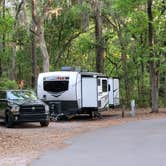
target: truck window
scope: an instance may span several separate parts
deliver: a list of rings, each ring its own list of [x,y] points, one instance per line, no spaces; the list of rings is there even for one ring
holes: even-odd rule
[[[67,91],[68,89],[68,87],[69,81],[44,81],[44,85],[43,86],[45,91],[54,92],[58,92]]]
[[[102,90],[103,92],[107,92],[108,90],[107,80],[102,80]]]

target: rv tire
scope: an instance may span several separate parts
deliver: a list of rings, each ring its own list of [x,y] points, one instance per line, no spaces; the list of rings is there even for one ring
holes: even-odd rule
[[[92,120],[94,118],[96,114],[96,110],[92,110],[94,111],[90,111],[89,115]]]
[[[92,120],[93,117],[93,111],[90,111],[89,115]]]

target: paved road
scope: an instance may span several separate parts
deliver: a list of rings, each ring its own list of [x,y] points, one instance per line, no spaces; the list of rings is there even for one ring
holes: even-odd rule
[[[69,141],[71,144],[68,148],[60,151],[50,152],[44,155],[39,159],[33,162],[32,162],[31,166],[85,166],[166,166],[166,119],[162,119],[160,120],[149,120],[138,122],[131,122],[127,124],[99,130],[95,132],[87,134],[82,135],[76,138]]]

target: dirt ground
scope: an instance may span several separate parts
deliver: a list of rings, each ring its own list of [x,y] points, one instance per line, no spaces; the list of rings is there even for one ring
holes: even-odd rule
[[[110,110],[106,112],[102,113],[102,119],[95,119],[91,120],[88,116],[78,116],[67,121],[55,122],[50,123],[49,127],[43,128],[40,127],[40,124],[36,123],[32,123],[22,124],[12,129],[5,128],[4,124],[0,122],[0,165],[7,166],[24,166],[29,165],[30,161],[38,157],[43,153],[49,150],[64,148],[67,146],[64,142],[66,140],[79,134],[92,131],[97,129],[102,128],[118,125],[132,121],[136,121],[140,120],[149,119],[166,118],[166,108],[162,108],[159,113],[148,113],[151,111],[148,109],[136,109],[136,116],[132,117],[129,112],[130,111],[125,110],[125,116],[126,117],[122,118],[122,113],[120,109]]]

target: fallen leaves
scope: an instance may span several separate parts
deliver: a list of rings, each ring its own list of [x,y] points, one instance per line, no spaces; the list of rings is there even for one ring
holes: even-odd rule
[[[125,123],[132,121],[138,121],[146,119],[166,118],[166,109],[161,109],[159,114],[149,114],[150,110],[146,109],[140,109],[136,111],[136,117],[131,117],[128,110],[125,113],[125,118],[121,118],[121,110],[112,110],[108,112],[103,113],[103,119],[96,119],[92,120],[85,116],[81,116],[70,120],[65,122],[54,122],[50,123],[49,127],[43,128],[40,127],[40,124],[36,123],[28,124],[23,124],[15,128],[11,129],[6,128],[5,126],[1,124],[0,127],[0,165],[10,166],[18,165],[16,166],[21,166],[25,165],[33,159],[37,157],[42,153],[49,150],[53,149],[62,148],[66,146],[64,142],[68,139],[76,135],[90,131],[100,128],[108,127]]]

